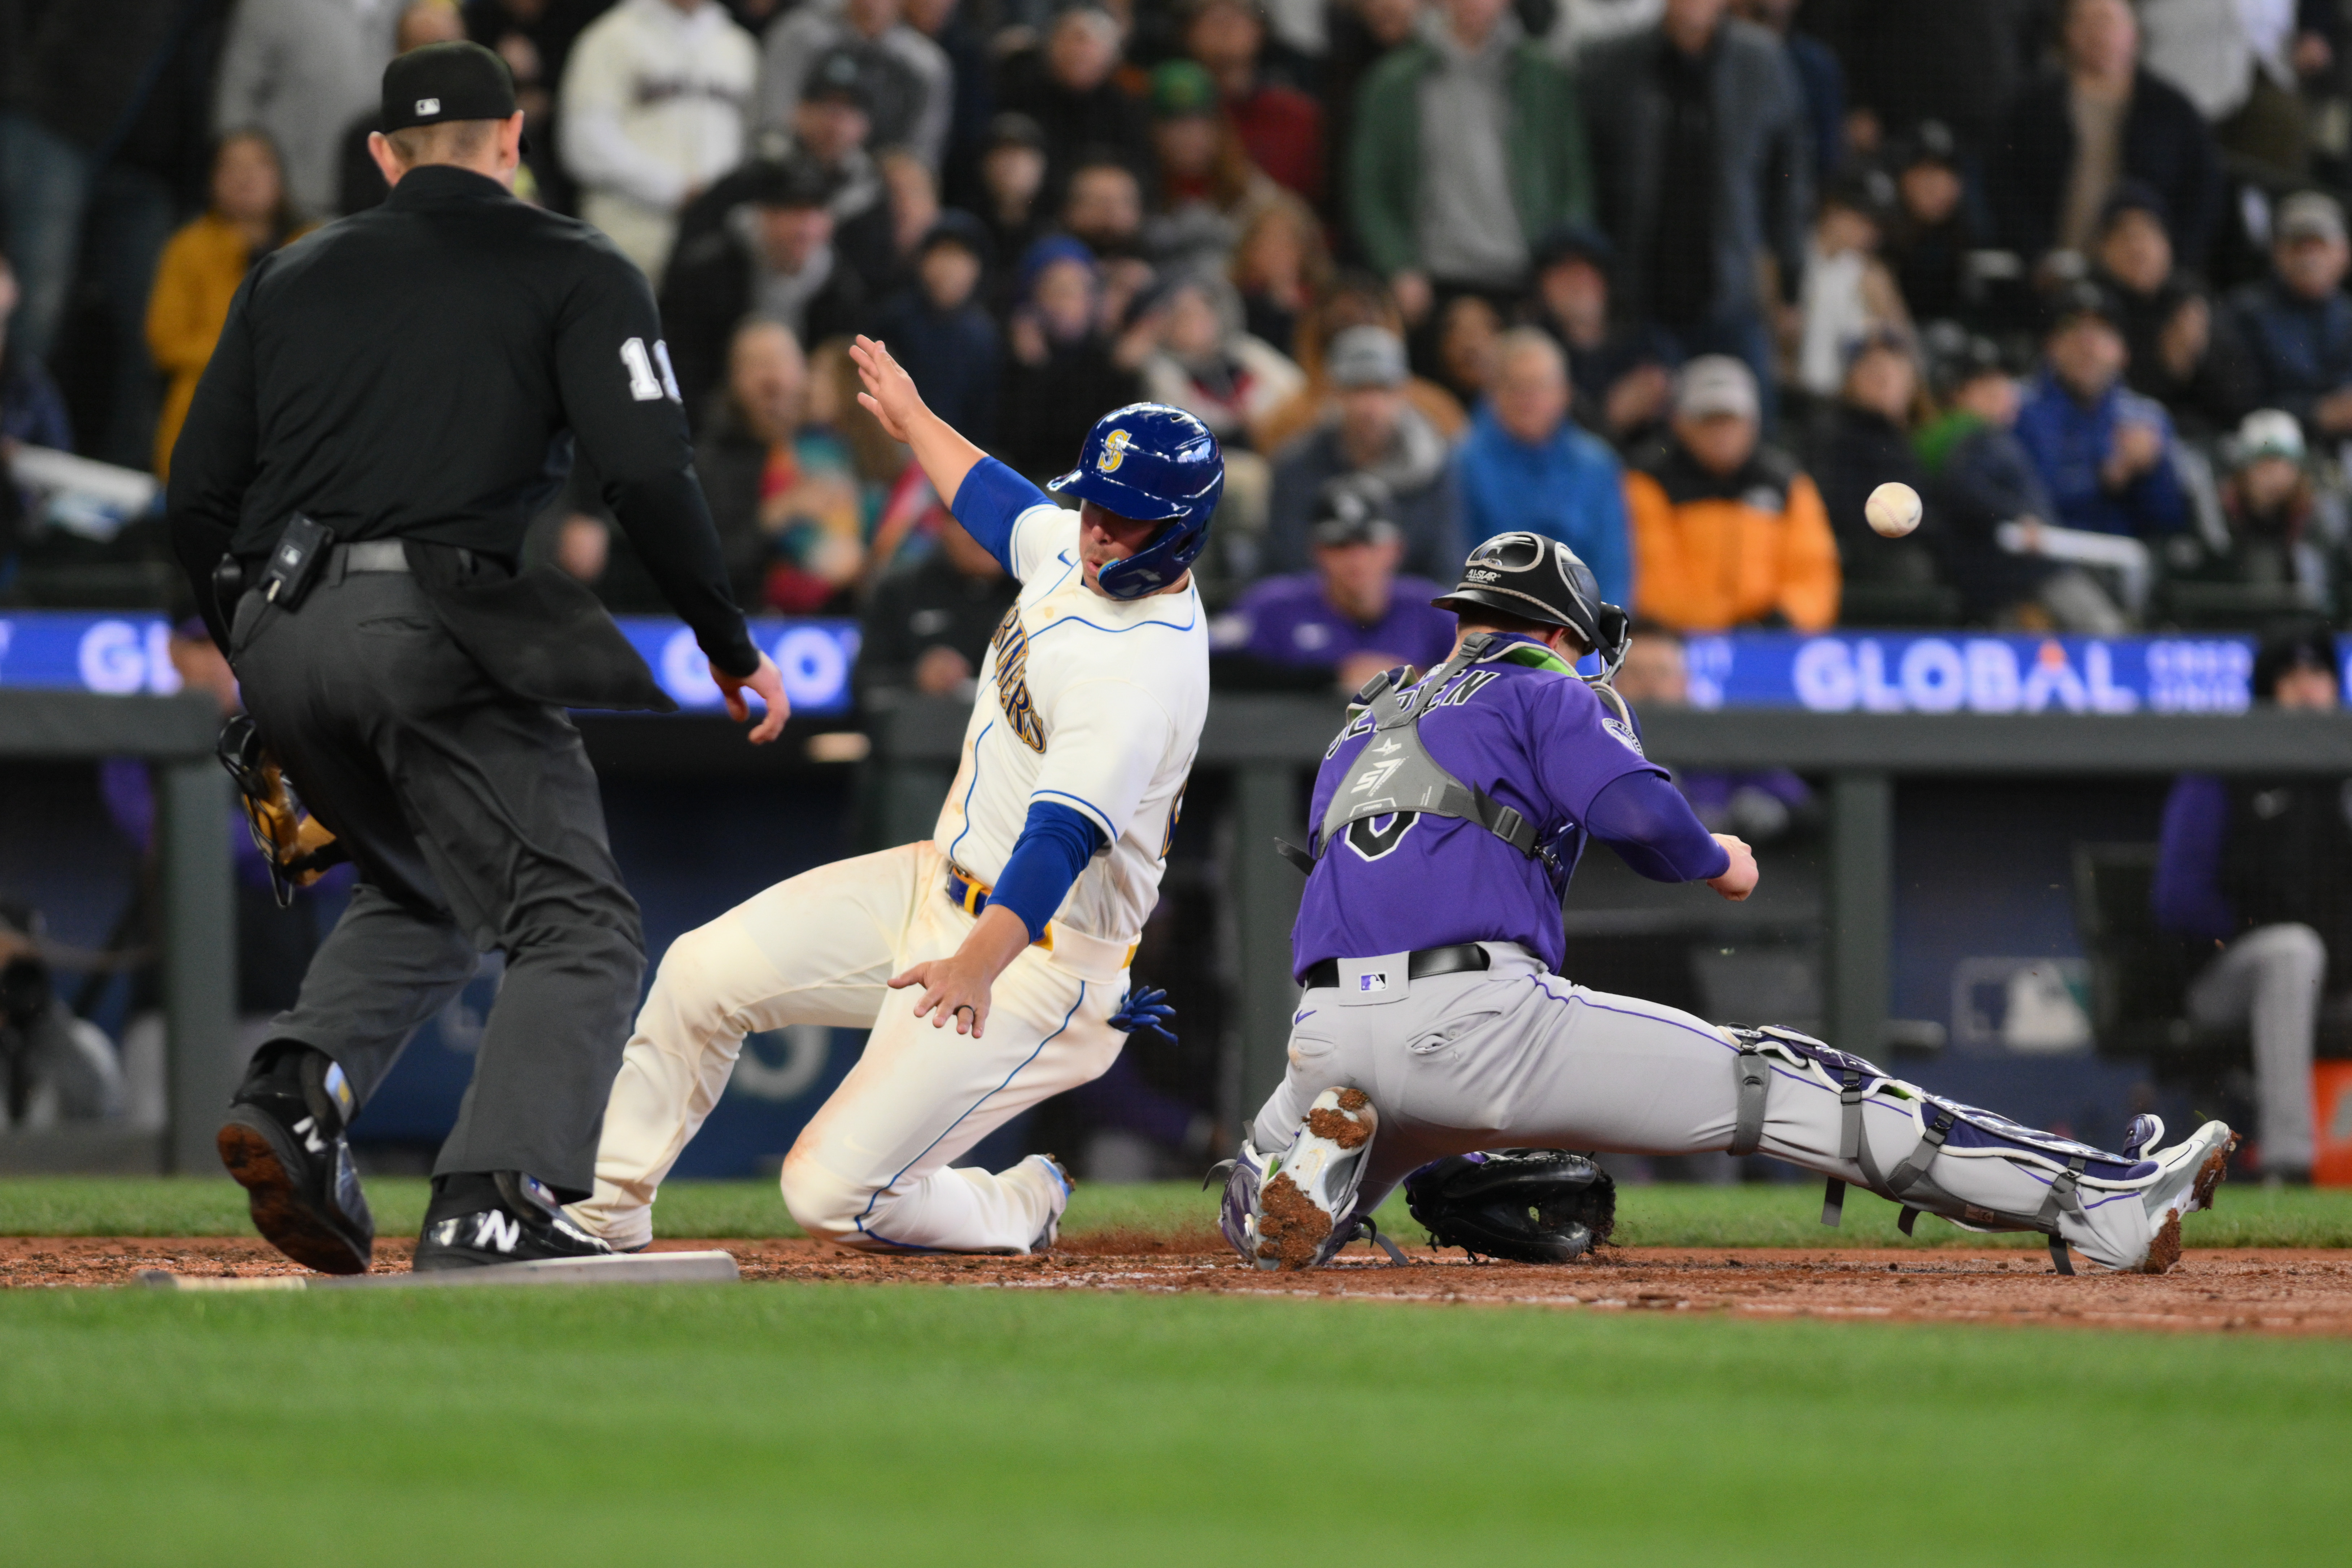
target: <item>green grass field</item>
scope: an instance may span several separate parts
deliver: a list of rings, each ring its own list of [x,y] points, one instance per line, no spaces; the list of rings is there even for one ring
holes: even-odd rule
[[[0,1292],[0,1563],[646,1564],[678,1563],[1197,1564],[1265,1559],[1359,1563],[1857,1564],[2341,1563],[2343,1454],[2352,1447],[2352,1343],[2220,1335],[1793,1321],[1314,1300],[777,1284],[731,1288],[212,1296],[103,1290]],[[1639,1245],[1876,1245],[1895,1240],[1892,1207],[1856,1194],[1843,1233],[1822,1231],[1810,1186],[1625,1189],[1625,1240]],[[247,1235],[241,1193],[222,1180],[0,1182],[0,1234]],[[2190,1244],[2352,1245],[2352,1194],[2225,1189],[2221,1211],[2190,1221]],[[674,1184],[659,1210],[673,1236],[790,1234],[767,1184]],[[1200,1231],[1211,1222],[1211,1194],[1173,1186],[1081,1188],[1071,1230]],[[371,1184],[387,1235],[415,1227],[424,1184]]]
[[[1833,1232],[1819,1226],[1820,1186],[1808,1183],[1727,1187],[1660,1184],[1620,1189],[1618,1240],[1623,1245],[1699,1247],[1942,1246],[2042,1247],[2039,1236],[1983,1237],[1923,1216],[1915,1240],[1894,1229],[1898,1209],[1864,1192],[1849,1193],[1843,1226]],[[16,1178],[0,1182],[0,1236],[250,1236],[243,1191],[226,1179]],[[2352,1190],[2275,1189],[2224,1185],[2217,1209],[2188,1220],[2189,1246],[2352,1247]],[[673,1237],[758,1237],[798,1236],[772,1183],[674,1183],[666,1185],[656,1211],[657,1233]],[[1126,1186],[1078,1185],[1065,1234],[1129,1227],[1157,1234],[1207,1231],[1214,1225],[1216,1195],[1184,1182]],[[421,1222],[427,1189],[424,1180],[375,1178],[367,1186],[381,1236],[414,1235]],[[1382,1227],[1412,1243],[1426,1239],[1398,1197],[1381,1213]]]

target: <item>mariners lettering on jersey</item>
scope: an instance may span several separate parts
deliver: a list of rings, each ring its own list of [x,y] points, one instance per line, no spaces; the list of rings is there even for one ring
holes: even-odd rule
[[[1010,607],[992,637],[997,659],[995,679],[1001,706],[1010,728],[1031,750],[1043,753],[1045,746],[1041,720],[1035,710],[1027,682],[1028,637],[1021,617],[1021,606],[1017,603]]]

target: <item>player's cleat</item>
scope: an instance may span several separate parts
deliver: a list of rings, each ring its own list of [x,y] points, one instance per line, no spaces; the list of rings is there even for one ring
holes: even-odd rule
[[[1268,1172],[1253,1209],[1254,1260],[1260,1268],[1298,1270],[1323,1265],[1360,1232],[1360,1225],[1347,1223],[1379,1122],[1375,1109],[1363,1090],[1351,1087],[1328,1089],[1317,1096],[1288,1152]]]
[[[1268,1163],[1245,1134],[1237,1156],[1212,1166],[1202,1185],[1222,1176],[1224,1185],[1219,1217],[1221,1234],[1244,1259],[1255,1262],[1256,1255],[1257,1199]]]
[[[2149,1250],[2138,1268],[2141,1272],[2161,1275],[2178,1263],[2181,1254],[2181,1219],[2185,1214],[2212,1207],[2216,1189],[2225,1177],[2228,1156],[2239,1139],[2223,1121],[2209,1121],[2186,1141],[2155,1157],[2160,1172],[2141,1194],[2152,1233]],[[2151,1144],[2162,1132],[2158,1121],[2145,1142]],[[2134,1123],[2135,1139],[2141,1130],[2139,1121],[2155,1121],[2144,1116]]]
[[[258,1232],[290,1260],[329,1274],[365,1274],[372,1259],[373,1224],[343,1131],[356,1101],[341,1068],[319,1051],[296,1047],[257,1058],[217,1134],[216,1146],[228,1173],[247,1190],[250,1215]]]
[[[1074,1184],[1066,1169],[1057,1159],[1049,1154],[1039,1153],[1027,1156],[1007,1176],[1029,1175],[1047,1192],[1048,1215],[1044,1226],[1027,1249],[1032,1254],[1042,1253],[1051,1249],[1057,1240],[1059,1225],[1067,1208]]]
[[[415,1254],[413,1268],[420,1272],[538,1260],[612,1257],[614,1249],[583,1229],[563,1213],[553,1194],[534,1177],[516,1172],[499,1172],[488,1175],[463,1174],[437,1180],[437,1191]]]

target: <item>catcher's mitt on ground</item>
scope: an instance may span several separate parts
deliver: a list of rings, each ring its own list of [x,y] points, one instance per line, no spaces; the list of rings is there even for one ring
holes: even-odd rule
[[[1612,1235],[1615,1202],[1613,1179],[1588,1157],[1561,1151],[1524,1149],[1479,1152],[1437,1160],[1413,1172],[1403,1184],[1410,1211],[1438,1247],[1461,1247],[1474,1258],[1482,1256],[1533,1263],[1570,1262]]]

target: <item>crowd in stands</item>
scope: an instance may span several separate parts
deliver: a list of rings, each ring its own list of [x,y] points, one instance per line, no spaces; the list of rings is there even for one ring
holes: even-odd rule
[[[470,36],[514,69],[530,140],[518,194],[581,216],[647,273],[739,596],[750,609],[866,616],[868,687],[950,691],[968,681],[1010,589],[856,399],[846,339],[884,337],[946,417],[1034,479],[1064,468],[1096,415],[1140,397],[1190,408],[1224,442],[1231,481],[1201,580],[1217,613],[1220,680],[1323,687],[1436,646],[1422,603],[1484,535],[1527,527],[1570,542],[1612,597],[1660,629],[1967,625],[2108,633],[2159,625],[2258,630],[2352,620],[2345,451],[2352,437],[2352,258],[2339,193],[2352,186],[2352,40],[2336,0],[0,0],[0,442],[59,447],[160,474],[239,280],[257,258],[385,197],[366,150],[383,64],[396,50]],[[37,604],[110,582],[91,564],[154,550],[152,528],[100,540],[47,522],[39,495],[0,483],[0,596]],[[626,611],[659,607],[589,473],[579,471],[530,546]],[[1864,498],[1892,479],[1927,498],[1924,525],[1897,541],[1865,526]],[[154,595],[168,574],[128,571],[121,593]]]

